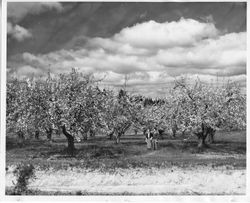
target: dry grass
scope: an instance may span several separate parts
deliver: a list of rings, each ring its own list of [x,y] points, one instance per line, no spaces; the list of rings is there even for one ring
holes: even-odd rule
[[[231,195],[244,194],[246,187],[246,174],[245,170],[237,170],[220,167],[215,168],[202,166],[194,168],[184,168],[174,167],[162,169],[157,168],[145,169],[141,168],[127,169],[117,169],[115,172],[109,173],[98,170],[90,171],[92,170],[68,168],[66,171],[62,169],[58,170],[50,169],[45,171],[37,169],[36,175],[37,179],[29,185],[29,189],[51,192],[73,192],[81,191],[82,193],[97,194],[119,194],[123,193],[138,194],[175,194],[179,195],[188,194],[229,194]],[[14,177],[11,172],[8,172],[6,178],[6,186],[11,187]]]

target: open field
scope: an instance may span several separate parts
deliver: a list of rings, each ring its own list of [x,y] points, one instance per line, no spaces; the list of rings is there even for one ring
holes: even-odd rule
[[[28,186],[34,191],[38,190],[38,194],[80,194],[84,195],[115,194],[168,194],[244,194],[246,187],[246,131],[238,131],[236,132],[217,132],[215,139],[216,143],[211,145],[202,151],[197,152],[197,145],[195,137],[184,141],[182,136],[174,139],[165,135],[163,140],[159,140],[159,148],[157,151],[147,150],[143,135],[127,135],[121,139],[121,143],[116,145],[105,137],[98,136],[90,139],[82,143],[76,143],[76,153],[75,157],[69,157],[64,150],[66,145],[64,137],[56,137],[53,143],[43,140],[27,140],[23,147],[19,147],[16,143],[14,139],[7,137],[6,166],[6,184],[8,191],[13,184],[14,177],[12,172],[16,164],[22,162],[32,163],[35,166],[37,179]]]

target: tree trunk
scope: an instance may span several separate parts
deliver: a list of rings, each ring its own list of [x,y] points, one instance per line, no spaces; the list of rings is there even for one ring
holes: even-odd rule
[[[84,132],[83,135],[83,140],[86,140],[84,141],[88,140],[88,136],[87,133]]]
[[[18,138],[18,144],[21,148],[23,146],[24,138],[24,134],[21,130],[17,132]]]
[[[21,130],[17,132],[18,137],[20,140],[24,140],[24,134]]]
[[[186,131],[186,130],[185,128],[182,132],[182,136],[184,136]]]
[[[34,138],[33,137],[33,135],[32,131],[28,130],[27,129],[27,134],[28,134],[30,139]]]
[[[95,137],[95,131],[92,129],[89,130],[90,137]]]
[[[208,143],[212,144],[213,142],[214,144],[214,134],[210,133],[208,136]]]
[[[35,133],[35,139],[39,140],[39,131],[36,130]]]
[[[68,149],[67,147],[69,155],[73,156],[74,154],[75,149],[74,144],[74,138],[71,134],[67,132],[65,125],[62,126],[62,131],[65,136],[66,136],[68,143]]]
[[[198,147],[199,149],[203,149],[206,145],[205,141],[206,137],[204,136],[200,136],[198,139]]]
[[[201,127],[201,131],[197,133],[198,141],[198,148],[200,149],[204,149],[202,148],[206,147],[206,143],[205,141],[208,134],[208,132],[206,126],[202,123]]]
[[[172,137],[175,138],[176,136],[176,128],[172,128]]]
[[[161,139],[164,139],[163,135],[164,131],[165,130],[160,129],[158,130],[159,136]]]
[[[116,137],[116,141],[115,139],[117,145],[118,143],[119,145],[120,141],[121,133],[118,133]]]
[[[120,137],[118,135],[116,138],[116,144],[119,144],[120,142]]]
[[[138,131],[136,130],[134,130],[135,135],[137,135]]]
[[[178,127],[176,123],[176,121],[172,121],[172,137],[175,138],[176,137],[176,133],[178,129]]]
[[[52,135],[53,129],[51,128],[47,129],[45,129],[46,131],[48,141],[51,141],[52,139]]]
[[[60,129],[56,129],[55,132],[56,135],[59,136],[61,135]]]
[[[112,140],[113,136],[114,133],[112,132],[108,134],[110,140]]]
[[[207,130],[208,139],[208,143],[211,143],[209,144],[214,143],[214,137],[216,130],[211,127],[208,127]]]

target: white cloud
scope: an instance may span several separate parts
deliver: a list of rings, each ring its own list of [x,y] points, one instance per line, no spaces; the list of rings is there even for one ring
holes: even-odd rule
[[[7,25],[7,33],[8,35],[13,37],[15,39],[20,42],[27,38],[31,38],[32,36],[31,32],[28,30],[18,25],[13,26],[12,24],[8,22]]]
[[[180,70],[187,73],[195,71],[200,72],[206,72],[212,74],[222,74],[224,70],[225,75],[230,73],[235,69],[239,70],[239,74],[245,72],[246,66],[246,32],[242,33],[234,33],[223,35],[216,39],[210,39],[204,40],[194,46],[189,48],[183,47],[179,48],[179,47],[166,50],[159,50],[156,59],[162,65],[166,66],[166,70],[169,67],[174,67],[174,69],[169,72],[175,73],[175,70],[178,73]]]
[[[18,41],[22,41],[26,38],[30,38],[32,35],[30,31],[29,31],[25,28],[17,24],[25,17],[30,14],[35,15],[45,12],[49,10],[53,10],[57,12],[61,12],[63,9],[62,3],[52,2],[8,2],[7,7],[7,18],[8,16],[7,31],[8,35],[11,36]]]
[[[36,77],[44,76],[44,72],[41,69],[35,68],[31,66],[27,66],[29,65],[26,66],[22,66],[17,69],[15,73],[19,78],[23,78],[35,76]]]
[[[152,50],[151,50],[147,48],[141,48],[135,47],[128,43],[127,42],[117,41],[112,38],[94,38],[89,40],[87,46],[90,48],[95,49],[102,48],[105,50],[107,50],[112,53],[118,53],[126,55],[146,55],[153,54],[151,53],[156,51]]]
[[[135,47],[150,48],[166,48],[180,46],[192,46],[195,42],[199,42],[201,40],[205,38],[213,38],[218,35],[218,31],[212,23],[202,23],[192,19],[187,19],[181,18],[178,22],[175,21],[162,23],[158,23],[154,21],[150,21],[135,25],[135,26],[122,29],[121,32],[115,35],[114,38],[116,40],[123,43],[127,43]]]
[[[73,67],[78,67],[80,71],[87,73],[93,73],[106,76],[103,83],[115,86],[124,84],[124,75],[128,75],[129,79],[128,84],[133,85],[134,90],[133,91],[144,91],[145,85],[154,85],[153,91],[164,84],[171,82],[176,78],[187,74],[190,78],[200,76],[205,82],[205,78],[215,81],[217,77],[235,78],[240,75],[246,75],[246,32],[222,34],[216,29],[212,23],[201,23],[197,21],[189,19],[182,19],[177,22],[158,23],[151,21],[142,23],[129,28],[124,29],[110,38],[93,38],[85,39],[87,42],[85,46],[76,50],[61,50],[45,54],[34,55],[30,53],[23,53],[22,58],[22,64],[39,69],[45,74],[49,68],[55,73],[62,73],[67,72]],[[147,94],[155,94],[153,92]]]

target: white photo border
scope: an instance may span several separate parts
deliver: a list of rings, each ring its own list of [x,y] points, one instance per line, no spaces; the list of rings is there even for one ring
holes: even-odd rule
[[[94,196],[28,196],[9,196],[5,195],[5,180],[6,150],[6,145],[5,147],[6,139],[5,137],[6,133],[6,86],[6,81],[7,53],[7,2],[42,2],[42,0],[2,0],[1,25],[1,72],[1,113],[0,117],[1,125],[0,150],[0,201],[8,202],[25,201],[37,202],[38,201],[59,201],[63,202],[68,201],[101,202],[113,201],[118,202],[167,202],[204,202],[202,201],[211,202],[250,202],[250,179],[249,181],[250,168],[249,164],[250,164],[249,150],[250,146],[249,139],[250,133],[249,129],[250,115],[250,99],[249,92],[250,94],[249,73],[249,56],[250,58],[249,50],[250,46],[249,39],[249,33],[250,23],[249,18],[250,6],[249,2],[245,1],[235,0],[215,0],[209,1],[203,0],[181,1],[178,0],[174,1],[154,0],[156,1],[148,0],[134,0],[124,1],[104,0],[106,1],[96,0],[87,1],[79,0],[75,1],[65,0],[46,0],[46,2],[191,2],[246,2],[247,4],[247,65],[246,69],[247,75],[247,134],[247,165],[246,169],[247,173],[247,184],[246,195],[205,195],[199,196],[191,195],[185,196],[181,195],[157,196],[101,196],[100,195]]]

